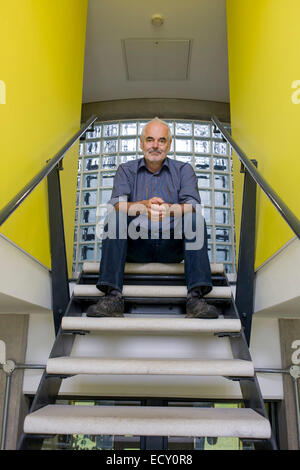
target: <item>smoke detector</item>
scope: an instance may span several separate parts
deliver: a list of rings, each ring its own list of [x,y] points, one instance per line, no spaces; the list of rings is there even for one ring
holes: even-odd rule
[[[160,14],[154,14],[151,21],[154,26],[160,26],[164,23],[164,19],[162,15]]]

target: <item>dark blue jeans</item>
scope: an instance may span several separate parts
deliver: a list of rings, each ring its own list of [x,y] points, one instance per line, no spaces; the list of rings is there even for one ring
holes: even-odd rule
[[[175,239],[173,230],[170,231],[170,239],[151,239],[150,231],[147,239],[138,238],[134,240],[129,237],[125,238],[121,238],[119,234],[119,214],[117,211],[116,216],[115,237],[104,237],[102,245],[102,254],[97,288],[103,292],[107,292],[109,287],[121,291],[123,287],[123,281],[124,269],[126,261],[134,263],[149,263],[153,262],[162,263],[178,263],[184,260],[185,275],[188,292],[197,286],[203,296],[212,290],[212,286],[210,265],[207,248],[207,235],[206,224],[202,217],[203,242],[198,249],[188,249],[189,244],[195,242],[196,236],[187,239],[185,232],[185,223],[183,219],[181,234],[181,239]],[[188,215],[194,233],[196,233],[196,223],[199,223],[194,212]],[[123,214],[123,218],[127,219],[127,228],[134,218]],[[108,225],[106,224],[104,230],[106,233]]]

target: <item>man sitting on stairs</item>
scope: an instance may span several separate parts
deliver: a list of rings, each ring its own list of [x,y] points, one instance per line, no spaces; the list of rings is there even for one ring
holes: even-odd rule
[[[145,124],[139,143],[145,157],[120,164],[115,176],[112,197],[109,202],[113,210],[109,212],[104,231],[99,277],[96,287],[105,294],[97,303],[89,307],[87,316],[124,316],[124,301],[122,295],[124,270],[126,261],[134,263],[180,263],[183,259],[187,287],[186,318],[218,318],[217,308],[204,301],[203,296],[212,290],[211,272],[207,249],[207,234],[205,221],[199,211],[200,201],[196,176],[190,164],[167,158],[171,146],[172,136],[168,123],[156,118]],[[114,229],[110,233],[107,228],[112,220]],[[201,243],[197,238],[198,233],[202,234]]]

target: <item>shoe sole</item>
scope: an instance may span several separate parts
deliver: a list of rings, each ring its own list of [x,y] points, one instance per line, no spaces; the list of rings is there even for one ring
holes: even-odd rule
[[[99,313],[88,313],[87,311],[86,316],[89,317],[124,317],[124,315],[120,313],[121,314],[115,314]]]
[[[215,319],[219,318],[219,315],[217,314],[206,314],[202,313],[196,314],[192,313],[190,314],[186,314],[185,318],[194,318],[211,319]]]

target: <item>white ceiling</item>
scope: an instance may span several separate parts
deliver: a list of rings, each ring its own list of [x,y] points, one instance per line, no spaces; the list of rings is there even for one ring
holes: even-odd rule
[[[193,99],[225,102],[229,102],[228,63],[227,52],[226,11],[226,0],[89,0],[87,27],[83,97],[83,103],[89,103],[97,101],[137,98],[170,98]],[[191,39],[191,47],[188,80],[146,80],[128,81],[122,45],[123,39]],[[151,22],[152,14],[163,14],[164,24],[160,27],[153,26]]]

